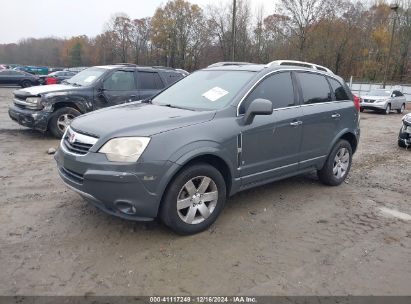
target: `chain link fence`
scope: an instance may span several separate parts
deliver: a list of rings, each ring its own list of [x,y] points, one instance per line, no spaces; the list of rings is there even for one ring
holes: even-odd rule
[[[354,81],[353,78],[355,77],[351,77],[351,79],[347,82],[351,90],[355,95],[360,96],[365,94],[371,90],[374,89],[381,89],[382,87],[382,83],[378,82],[368,82]],[[407,102],[411,102],[411,84],[396,84],[392,83],[390,84],[386,84],[385,88],[388,90],[395,89],[400,91],[405,95]]]

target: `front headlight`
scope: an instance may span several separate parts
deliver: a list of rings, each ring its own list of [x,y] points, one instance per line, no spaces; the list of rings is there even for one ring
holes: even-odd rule
[[[24,100],[28,103],[35,105],[38,105],[40,102],[40,97],[29,97]]]
[[[110,140],[106,143],[103,146],[98,152],[105,154],[109,161],[118,162],[136,162],[144,151],[151,139],[147,137],[123,137],[121,138],[115,138]]]

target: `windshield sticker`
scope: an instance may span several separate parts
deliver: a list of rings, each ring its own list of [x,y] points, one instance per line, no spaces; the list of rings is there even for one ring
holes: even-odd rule
[[[219,87],[213,87],[213,88],[209,90],[203,94],[201,95],[211,101],[215,101],[219,99],[229,93],[229,92]]]
[[[85,83],[89,83],[93,81],[95,81],[93,80],[97,77],[95,76],[88,76],[84,81]]]

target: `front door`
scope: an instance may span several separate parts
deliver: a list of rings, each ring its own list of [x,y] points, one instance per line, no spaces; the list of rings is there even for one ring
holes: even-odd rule
[[[139,96],[136,84],[135,71],[131,70],[117,70],[112,72],[108,77],[104,79],[102,88],[99,88],[96,93],[96,107],[99,108],[116,105],[120,104],[139,100]]]
[[[270,100],[273,104],[274,112],[270,115],[256,116],[251,124],[243,127],[241,134],[241,155],[240,164],[241,177],[243,186],[251,183],[258,182],[284,175],[293,171],[297,170],[299,156],[301,137],[301,108],[298,104],[295,92],[293,78],[291,72],[278,72],[270,75],[261,81],[246,98],[240,106],[240,114],[245,113],[248,105],[251,101],[260,98]]]

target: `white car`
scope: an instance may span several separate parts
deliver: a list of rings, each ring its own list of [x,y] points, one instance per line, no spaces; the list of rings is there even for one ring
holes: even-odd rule
[[[405,96],[398,90],[374,89],[376,90],[372,90],[365,95],[361,95],[361,107],[360,109],[362,113],[366,109],[382,111],[386,114],[389,114],[392,110],[396,110],[400,115],[405,110],[406,100]]]

